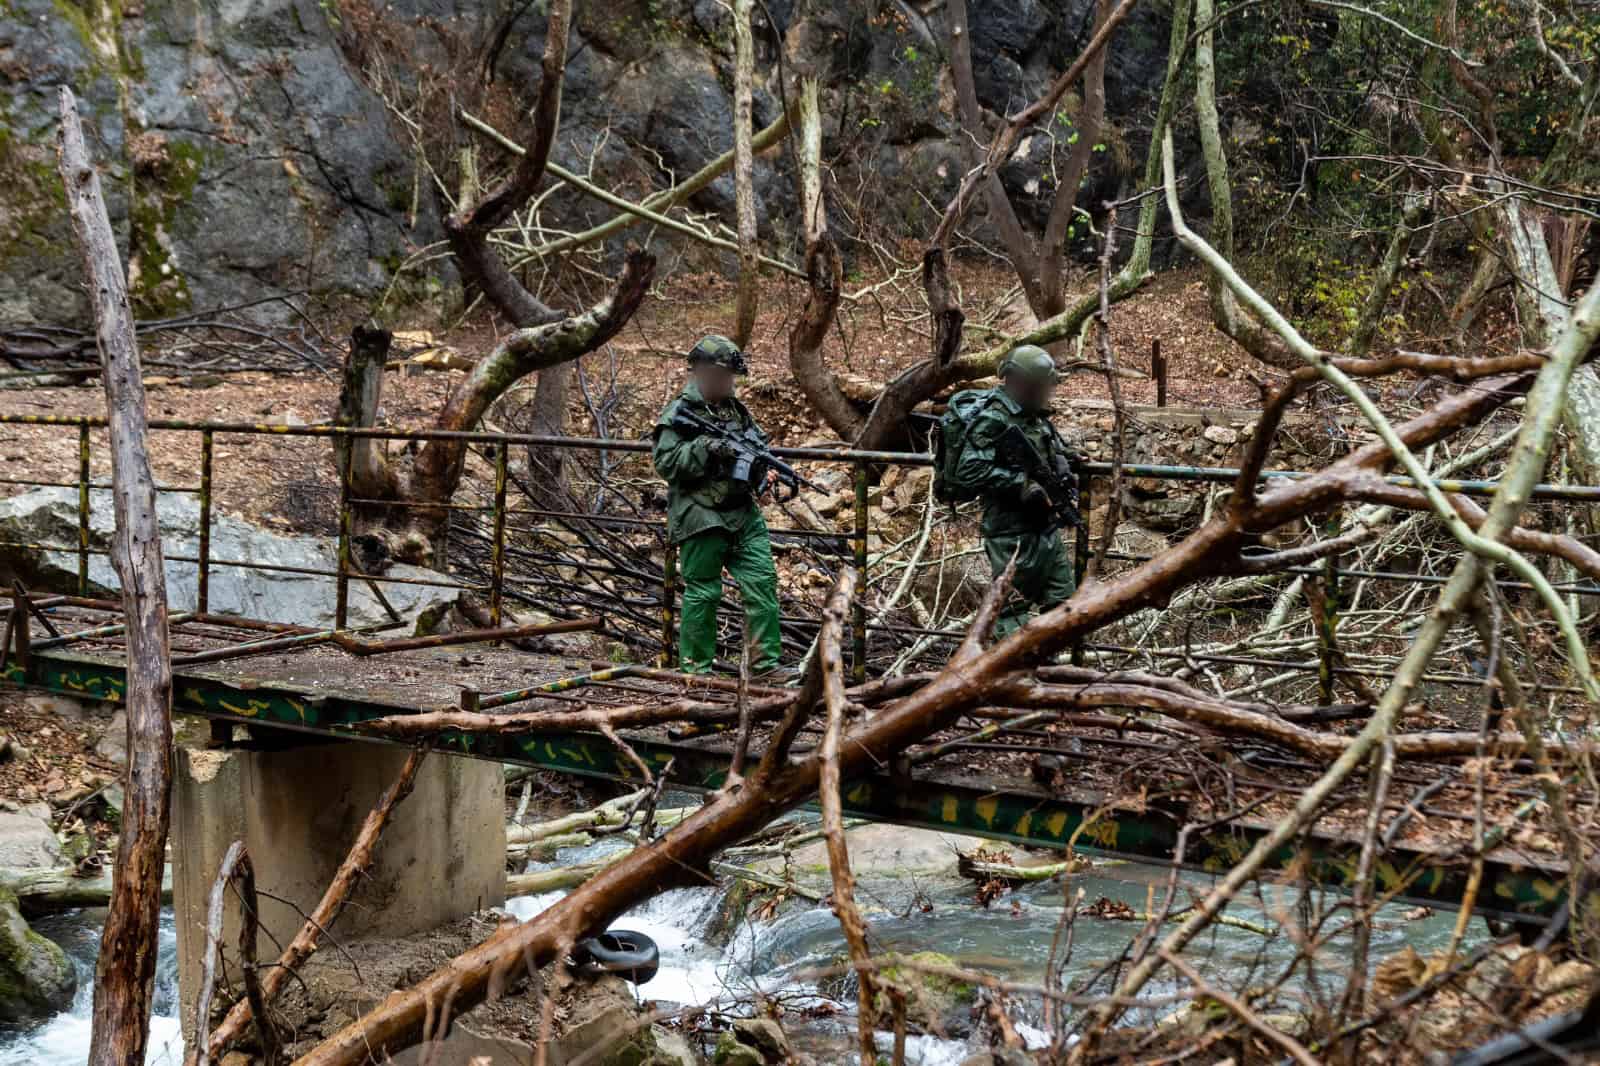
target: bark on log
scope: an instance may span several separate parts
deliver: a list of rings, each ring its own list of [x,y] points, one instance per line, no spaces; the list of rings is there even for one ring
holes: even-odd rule
[[[383,380],[392,338],[387,330],[358,325],[353,331],[334,423],[340,427],[363,428],[375,425],[382,394]],[[335,470],[342,476],[348,461],[352,494],[363,498],[392,499],[398,490],[384,452],[384,442],[376,439],[334,437]]]
[[[72,91],[64,86],[59,89],[60,137],[59,165],[75,235],[90,286],[109,417],[116,526],[111,557],[121,583],[127,647],[127,747],[126,796],[113,891],[97,963],[89,1063],[93,1066],[123,1066],[144,1061],[154,987],[164,855],[168,836],[172,762],[170,709],[171,675],[165,576],[156,508],[156,494],[146,444],[147,418],[141,365],[121,263],[101,193],[99,179],[87,151]]]
[[[498,714],[452,710],[390,716],[357,724],[351,728],[361,732],[398,738],[428,737],[449,730],[485,734],[508,733],[536,733],[540,731],[622,729],[669,723],[730,724],[738,721],[738,711],[730,705],[685,699],[667,703],[585,708],[571,711],[553,710]],[[792,704],[792,697],[775,697],[751,703],[752,720],[773,719]]]
[[[826,608],[818,642],[827,720],[820,755],[819,800],[833,891],[832,904],[858,976],[857,998],[859,1047],[863,1066],[873,1066],[877,1059],[873,1036],[876,1025],[876,986],[869,968],[870,957],[866,925],[854,898],[854,882],[843,824],[839,751],[844,722],[844,671],[841,647],[845,613],[854,594],[857,577],[855,570],[844,569]]]
[[[207,949],[203,964],[201,987],[197,997],[193,1031],[197,1034],[196,1045],[190,1048],[186,1057],[186,1066],[210,1066],[211,1058],[206,1035],[209,1030],[212,1002],[220,962],[226,889],[236,880],[241,903],[240,960],[242,975],[253,1004],[257,1008],[258,1030],[262,1037],[268,1066],[275,1066],[277,1044],[270,1020],[261,1021],[266,1014],[259,998],[259,979],[255,971],[255,939],[258,923],[253,867],[244,843],[241,839],[230,845],[222,861],[209,897],[207,924]]]

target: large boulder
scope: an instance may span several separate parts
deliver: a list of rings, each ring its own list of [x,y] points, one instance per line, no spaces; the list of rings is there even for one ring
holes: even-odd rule
[[[209,580],[210,612],[322,628],[334,625],[337,581],[332,577],[295,572],[291,568],[333,571],[337,568],[337,541],[330,537],[282,536],[228,515],[212,514],[210,558],[287,569],[283,571],[212,565]],[[43,488],[0,500],[0,541],[65,546],[76,544],[78,536],[77,489]],[[190,494],[159,493],[156,503],[162,533],[170,607],[174,612],[195,610],[199,565],[178,560],[198,558],[200,525],[198,500]],[[77,591],[77,553],[0,546],[0,579],[19,578],[30,588],[68,593]],[[455,598],[451,589],[409,584],[380,585],[385,597],[401,616],[411,620]],[[349,586],[349,625],[362,626],[385,622],[389,617],[365,581],[352,581]],[[90,547],[107,550],[115,523],[109,490],[90,491]],[[120,582],[106,554],[90,555],[88,573],[91,596],[120,596]],[[387,576],[438,581],[450,580],[435,571],[404,565],[390,566]]]
[[[546,1057],[551,1066],[563,1066],[580,1058],[600,1066],[644,1066],[651,1062],[656,1051],[655,1034],[651,1027],[639,1025],[640,1008],[629,985],[619,978],[606,976],[591,980],[579,980],[566,991],[561,1008],[563,1019],[560,1029],[548,1048]],[[597,1059],[592,1053],[598,1047],[604,1048]]]
[[[323,294],[383,291],[401,260],[439,233],[430,196],[412,197],[417,176],[412,155],[389,122],[383,100],[362,81],[339,47],[337,7],[312,0],[175,0],[158,4],[64,4],[50,0],[5,0],[0,27],[0,178],[9,192],[0,203],[0,320],[79,322],[85,305],[54,166],[56,85],[72,86],[101,164],[114,229],[127,254],[130,294],[140,314],[154,317],[312,287]]]
[[[34,932],[20,914],[15,893],[0,887],[0,1024],[15,1024],[42,1020],[71,1006],[77,985],[76,969],[58,945]]]
[[[0,810],[0,869],[56,868],[62,865],[63,859],[60,845],[49,820],[49,808],[41,803],[16,810]]]
[[[896,880],[914,876],[923,878],[957,874],[959,852],[972,850],[974,839],[960,835],[888,824],[874,823],[847,829],[847,843],[852,871],[859,880]],[[829,867],[825,842],[820,840],[796,849],[790,857],[793,870],[799,874],[827,879]]]

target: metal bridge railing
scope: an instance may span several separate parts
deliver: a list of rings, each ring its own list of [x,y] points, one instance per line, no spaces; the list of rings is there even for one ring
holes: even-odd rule
[[[516,515],[665,529],[665,521],[507,505],[509,453],[514,444],[601,452],[648,453],[652,445],[644,441],[468,431],[357,428],[328,425],[297,426],[211,421],[151,420],[151,431],[191,433],[199,436],[199,486],[157,486],[162,491],[197,494],[199,509],[197,554],[167,557],[170,561],[197,565],[196,612],[207,614],[212,567],[232,567],[333,578],[336,582],[335,627],[347,628],[350,581],[456,588],[489,593],[492,624],[499,626],[503,610],[507,518]],[[210,544],[217,436],[221,435],[416,442],[442,440],[492,446],[495,472],[492,505],[425,503],[416,506],[491,515],[491,574],[488,586],[362,573],[352,561],[353,507],[365,504],[403,506],[405,501],[369,500],[352,494],[353,448],[347,448],[339,475],[338,562],[334,569],[259,563],[213,557]],[[924,453],[824,448],[774,448],[785,459],[849,466],[855,504],[849,527],[838,531],[777,527],[771,532],[781,536],[848,541],[865,591],[872,520],[869,486],[872,466],[931,466],[932,457]],[[78,596],[88,596],[88,558],[109,553],[90,545],[91,490],[109,486],[91,479],[91,430],[107,426],[104,417],[0,414],[0,425],[73,428],[78,434],[77,477],[73,482],[2,478],[0,485],[77,488],[77,545],[53,545],[0,540],[0,546],[76,554]],[[1332,679],[1338,674],[1383,675],[1337,664],[1332,626],[1317,634],[1318,663],[1306,664],[1252,659],[1251,664],[1318,672],[1325,703],[1332,700]],[[867,624],[866,603],[860,593],[852,606],[852,667],[857,680],[865,677],[868,629],[930,636],[960,637],[960,631]],[[1124,464],[1125,477],[1182,482],[1233,483],[1240,472],[1235,468]],[[1335,597],[1339,577],[1429,583],[1442,580],[1431,574],[1344,569],[1332,555],[1319,566],[1296,567],[1293,572],[1321,575]],[[662,641],[669,666],[676,649],[676,551],[669,546],[664,559],[661,595]],[[1534,499],[1600,503],[1600,486],[1539,484],[1531,491]],[[1091,461],[1080,468],[1081,511],[1092,512],[1096,483],[1110,477],[1112,464]],[[1499,486],[1494,481],[1441,479],[1435,483],[1446,492],[1490,497]],[[1076,563],[1081,580],[1089,555],[1089,530],[1079,527],[1076,540]],[[1261,472],[1262,481],[1305,478],[1308,471],[1273,470]],[[1429,678],[1443,684],[1474,685],[1482,682],[1471,676],[1441,674]],[[1242,657],[1195,655],[1198,661],[1239,662]],[[1600,586],[1568,584],[1565,589],[1600,595]],[[1088,650],[1134,653],[1136,649],[1090,644]],[[1149,557],[1112,552],[1109,557],[1140,563]],[[1409,477],[1389,476],[1387,483],[1409,487],[1415,484]],[[1337,535],[1336,524],[1323,533]]]

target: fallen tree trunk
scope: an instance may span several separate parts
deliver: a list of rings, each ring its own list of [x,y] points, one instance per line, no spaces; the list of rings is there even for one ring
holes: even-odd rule
[[[169,827],[172,766],[171,673],[165,577],[154,483],[146,445],[147,419],[142,370],[120,257],[101,194],[98,176],[88,154],[71,89],[60,87],[60,169],[73,226],[90,286],[106,396],[112,459],[115,530],[110,554],[121,585],[127,649],[125,708],[129,759],[125,779],[126,799],[113,888],[96,968],[89,1062],[94,1066],[121,1066],[144,1061],[154,989],[164,857]]]
[[[609,865],[630,852],[620,852],[614,859],[522,874],[508,875],[506,885],[506,898],[529,895],[537,895],[574,888],[588,880]]]
[[[451,710],[389,716],[355,724],[356,731],[394,738],[411,738],[433,736],[448,730],[485,734],[632,728],[668,723],[730,724],[738,722],[738,711],[730,705],[685,699],[671,702],[595,708],[567,711],[549,710],[500,714]],[[756,701],[749,706],[754,721],[775,717],[793,703],[792,695]]]

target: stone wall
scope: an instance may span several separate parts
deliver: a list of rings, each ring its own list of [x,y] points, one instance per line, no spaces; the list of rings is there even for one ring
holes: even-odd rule
[[[1242,460],[1260,414],[1258,409],[1234,408],[1156,407],[1152,405],[1129,405],[1124,459],[1127,464],[1236,468]],[[1162,538],[1192,530],[1202,518],[1207,492],[1228,487],[1225,483],[1174,480],[1150,477],[1129,477],[1123,496],[1123,521]],[[1280,470],[1317,470],[1345,451],[1364,433],[1355,423],[1336,417],[1294,411],[1286,414],[1266,468]],[[1114,416],[1107,400],[1072,400],[1056,420],[1066,439],[1091,461],[1112,461]],[[1160,546],[1146,537],[1146,552]]]

